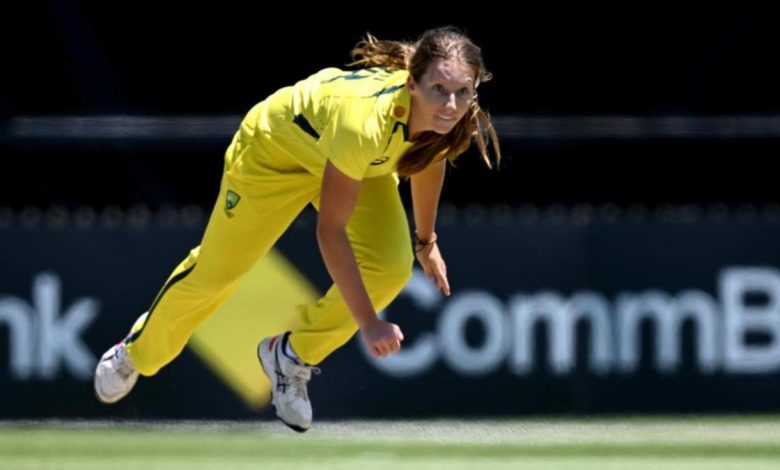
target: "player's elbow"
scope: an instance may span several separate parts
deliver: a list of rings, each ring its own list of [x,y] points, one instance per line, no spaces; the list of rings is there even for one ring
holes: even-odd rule
[[[346,223],[331,218],[323,217],[321,213],[317,220],[316,233],[317,240],[321,244],[326,243],[326,244],[339,237],[345,236],[346,232]]]

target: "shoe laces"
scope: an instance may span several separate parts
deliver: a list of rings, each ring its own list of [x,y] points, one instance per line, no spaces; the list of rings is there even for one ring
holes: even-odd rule
[[[308,401],[307,386],[312,374],[319,375],[321,372],[320,368],[311,366],[302,366],[296,364],[292,366],[292,374],[282,376],[284,383],[292,388],[296,396],[304,400]]]
[[[117,364],[116,370],[125,378],[130,377],[136,370],[129,358],[125,346],[117,346],[114,356],[115,363]]]

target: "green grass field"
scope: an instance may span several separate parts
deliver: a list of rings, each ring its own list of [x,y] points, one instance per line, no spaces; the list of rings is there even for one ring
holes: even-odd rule
[[[648,418],[392,421],[315,422],[315,427],[306,434],[296,434],[279,423],[218,423],[184,422],[178,423],[42,422],[0,422],[0,469],[182,469],[329,468],[382,469],[431,468],[462,469],[491,468],[606,470],[615,469],[740,469],[780,469],[780,416],[758,417],[688,417]]]

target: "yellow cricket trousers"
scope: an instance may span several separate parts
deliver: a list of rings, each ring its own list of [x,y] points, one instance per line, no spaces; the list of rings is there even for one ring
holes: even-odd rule
[[[155,299],[149,311],[136,321],[126,342],[130,358],[142,375],[151,376],[181,353],[195,329],[211,316],[231,294],[242,276],[269,250],[308,203],[318,208],[321,178],[305,170],[288,156],[274,156],[252,144],[243,146],[238,135],[226,152],[226,164],[219,194],[200,245],[192,250],[173,272]],[[382,310],[399,294],[411,275],[413,258],[407,219],[393,174],[365,180],[362,184],[357,205],[347,227],[347,233],[357,260],[361,275],[375,309]],[[316,303],[297,308],[299,329],[291,333],[291,344],[298,356],[309,365],[317,364],[350,339],[357,330],[357,325],[337,288],[334,284]],[[276,315],[257,305],[257,314]]]

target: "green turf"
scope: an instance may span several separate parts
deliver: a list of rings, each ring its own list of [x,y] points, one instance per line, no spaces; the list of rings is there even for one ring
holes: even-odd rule
[[[335,468],[377,469],[434,468],[459,469],[496,468],[604,470],[617,469],[780,469],[780,417],[765,417],[558,419],[443,421],[416,421],[317,423],[311,431],[301,435],[288,430],[279,423],[130,423],[118,424],[107,422],[0,422],[0,469],[152,469]]]

